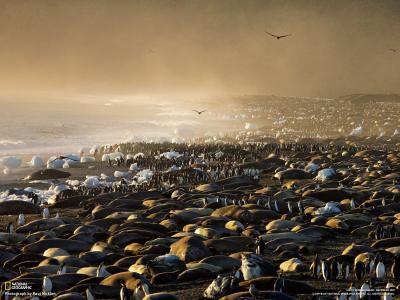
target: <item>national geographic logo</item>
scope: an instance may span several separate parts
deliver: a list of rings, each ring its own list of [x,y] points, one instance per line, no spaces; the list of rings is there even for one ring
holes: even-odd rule
[[[2,284],[1,290],[10,295],[14,293],[18,294],[20,293],[24,293],[31,292],[32,290],[32,285],[27,282],[11,281],[7,281],[3,283]]]
[[[1,283],[1,291],[0,295],[3,294],[8,297],[35,297],[33,296],[42,297],[53,296],[56,294],[51,292],[48,293],[41,290],[41,285],[40,287],[31,283],[27,282],[15,281],[8,281],[6,282]]]
[[[6,291],[15,290],[19,291],[23,290],[28,291],[32,290],[32,286],[26,282],[12,281],[13,282],[9,281],[8,282],[4,282],[4,290]]]
[[[10,291],[12,289],[12,285],[11,281],[6,281],[8,282],[4,282],[2,285],[1,290],[4,291]]]

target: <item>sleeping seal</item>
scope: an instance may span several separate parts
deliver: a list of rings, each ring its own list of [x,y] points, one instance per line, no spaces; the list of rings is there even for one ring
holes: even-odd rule
[[[12,200],[8,201],[0,202],[0,215],[18,215],[22,213],[23,214],[40,214],[41,212],[41,208],[36,204],[27,201],[19,200]]]
[[[201,259],[212,255],[211,251],[209,250],[199,238],[195,237],[184,237],[174,243],[170,247],[170,254],[173,254],[179,257],[182,261],[189,262]]]
[[[27,245],[22,248],[23,253],[33,252],[38,253],[45,251],[50,248],[60,248],[66,251],[71,252],[78,252],[87,251],[90,249],[90,245],[84,242],[74,240],[52,239],[48,239],[44,240],[40,240],[36,242]]]
[[[42,170],[36,171],[24,178],[24,180],[41,180],[56,179],[67,178],[71,176],[72,175],[68,172],[58,170],[54,169],[46,169]]]

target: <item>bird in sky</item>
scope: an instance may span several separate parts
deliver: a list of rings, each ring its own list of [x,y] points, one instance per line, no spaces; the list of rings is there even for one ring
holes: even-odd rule
[[[397,49],[394,48],[390,48],[389,51],[393,51],[391,52],[395,53],[400,49],[395,48]]]
[[[276,35],[266,31],[267,34],[277,39],[278,40],[285,37],[291,36],[291,34],[281,35]]]
[[[195,112],[199,115],[200,115],[207,110],[197,111],[199,110],[192,110]]]

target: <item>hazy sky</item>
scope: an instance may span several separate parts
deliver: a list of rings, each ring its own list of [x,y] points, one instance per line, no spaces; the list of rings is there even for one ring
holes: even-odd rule
[[[63,1],[53,0],[0,0],[0,93],[28,93],[115,94],[221,94],[260,93],[286,95],[326,96],[330,97],[354,92],[399,92],[400,50],[393,54],[388,48],[400,48],[400,1],[298,0],[289,1],[209,0],[156,1],[90,0]],[[277,41],[265,34],[265,30],[279,34],[292,33],[291,37]]]

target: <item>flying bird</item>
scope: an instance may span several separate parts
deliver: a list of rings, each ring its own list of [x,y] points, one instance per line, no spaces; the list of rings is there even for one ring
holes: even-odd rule
[[[199,115],[200,115],[207,110],[197,111],[199,110],[192,110],[195,112]]]
[[[291,34],[283,35],[277,35],[270,33],[266,31],[267,34],[277,39],[278,40],[285,37],[291,36]]]
[[[397,49],[393,48],[390,48],[389,51],[391,51],[395,53],[400,49],[395,48]]]

